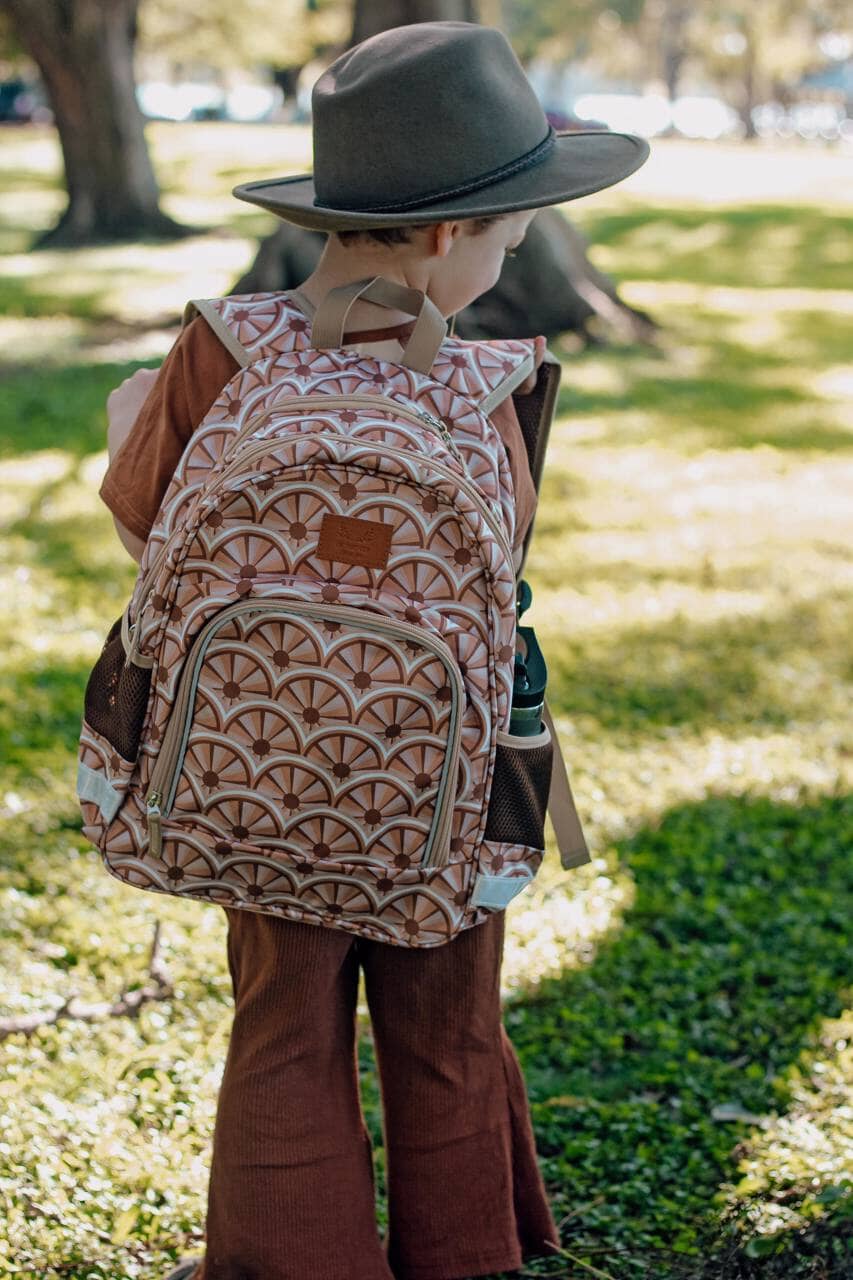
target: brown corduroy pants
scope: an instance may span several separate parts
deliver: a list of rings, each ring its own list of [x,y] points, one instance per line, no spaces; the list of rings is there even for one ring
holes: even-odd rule
[[[523,1075],[502,1023],[499,984],[505,917],[502,911],[434,949],[410,949],[363,940],[340,931],[228,908],[228,953],[236,1011],[217,1109],[202,1280],[452,1280],[517,1269],[526,1257],[551,1254],[559,1238],[538,1166]],[[360,1103],[356,1051],[356,1012],[360,965],[363,969],[382,1093],[389,1222],[386,1242],[380,1241],[375,1219],[372,1153]]]

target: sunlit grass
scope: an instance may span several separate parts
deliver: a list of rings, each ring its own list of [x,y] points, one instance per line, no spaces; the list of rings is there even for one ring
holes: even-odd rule
[[[709,150],[709,189],[673,210],[649,188],[605,193],[569,210],[594,238],[594,259],[620,275],[624,294],[663,322],[658,346],[561,351],[565,373],[529,566],[536,622],[550,659],[551,697],[594,863],[564,874],[552,846],[535,885],[511,906],[503,980],[508,1026],[523,1058],[547,1182],[571,1251],[617,1280],[823,1277],[843,1232],[844,1187],[850,1183],[849,922],[851,915],[851,616],[853,300],[842,248],[852,217],[840,201],[824,216],[802,174],[828,157],[774,167],[774,203],[764,208],[710,190],[723,160],[741,173],[740,155]],[[219,230],[182,242],[27,255],[27,242],[57,213],[56,148],[46,131],[13,133],[0,179],[0,246],[6,250],[0,396],[0,687],[0,902],[6,1014],[58,1008],[66,998],[107,999],[144,980],[154,921],[159,918],[176,996],[129,1018],[89,1026],[68,1021],[0,1044],[0,1272],[80,1280],[160,1280],[170,1256],[199,1243],[215,1101],[231,1013],[221,911],[133,891],[107,875],[81,837],[73,781],[83,686],[107,629],[125,603],[135,573],[95,495],[105,465],[103,400],[114,384],[167,349],[185,299],[222,292],[250,260],[254,235],[273,223],[229,198],[232,183],[307,166],[306,130],[154,127],[151,133],[170,213]],[[360,1047],[364,1107],[375,1148],[380,1225],[386,1214],[379,1093],[366,1023]],[[671,190],[684,150],[663,145],[646,182]],[[831,1233],[813,1246],[824,1270],[810,1270],[797,1229]],[[730,1205],[749,1209],[743,1233],[725,1237],[720,1221]],[[564,1261],[528,1265],[531,1275],[588,1275]]]
[[[853,1110],[851,1106],[850,1081],[853,1076],[853,1015],[848,1011],[843,1017],[827,1019],[820,1025],[815,1048],[795,1063],[786,1074],[785,1085],[789,1095],[784,1112],[760,1117],[754,1133],[745,1145],[739,1168],[740,1180],[729,1190],[739,1197],[750,1197],[754,1204],[754,1221],[764,1235],[782,1234],[819,1217],[824,1207],[838,1200],[853,1175]]]
[[[792,205],[761,204],[757,206],[650,210],[643,206],[595,217],[595,261],[602,269],[639,280],[704,282],[739,287],[744,283],[745,266],[748,262],[748,283],[751,288],[779,287],[842,288],[853,272],[850,247],[853,230],[853,214],[840,210]]]

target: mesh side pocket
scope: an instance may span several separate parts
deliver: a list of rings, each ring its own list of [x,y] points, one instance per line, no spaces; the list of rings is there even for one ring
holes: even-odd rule
[[[503,734],[498,735],[493,778],[484,836],[486,840],[526,845],[538,849],[544,849],[544,821],[547,807],[553,760],[553,741],[546,729],[534,738],[527,739]]]
[[[89,677],[84,696],[84,716],[91,728],[104,737],[126,761],[136,761],[144,716],[147,706],[152,670],[127,661],[121,633],[122,618],[119,618],[110,629],[105,641],[102,652]]]

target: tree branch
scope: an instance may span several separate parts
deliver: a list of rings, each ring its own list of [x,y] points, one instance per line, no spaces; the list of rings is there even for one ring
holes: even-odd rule
[[[0,1019],[0,1041],[13,1034],[22,1034],[29,1036],[42,1027],[55,1024],[64,1019],[72,1019],[91,1023],[118,1016],[135,1017],[144,1004],[152,1001],[170,999],[174,993],[174,987],[160,952],[160,921],[155,924],[148,966],[149,980],[139,988],[131,990],[125,989],[116,1000],[93,1003],[80,1002],[74,994],[66,999],[60,1007],[48,1012],[41,1012],[15,1017]]]

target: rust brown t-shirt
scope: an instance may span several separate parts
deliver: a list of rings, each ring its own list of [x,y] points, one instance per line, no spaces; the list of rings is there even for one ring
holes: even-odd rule
[[[191,437],[223,389],[240,367],[200,315],[185,326],[166,358],[132,428],[114,456],[100,487],[100,497],[120,523],[143,541],[147,539],[175,468]],[[516,502],[516,548],[522,543],[536,505],[536,495],[529,470],[522,434],[511,395],[489,415],[506,446],[512,472]],[[345,344],[376,341],[397,336],[404,340],[412,333],[413,321],[397,326],[345,333]]]

